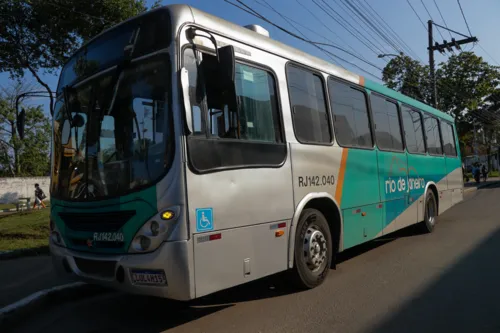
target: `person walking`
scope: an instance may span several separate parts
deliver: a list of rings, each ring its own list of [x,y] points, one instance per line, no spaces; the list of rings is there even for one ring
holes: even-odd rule
[[[488,180],[487,179],[487,169],[484,163],[482,166],[482,167],[481,171],[483,176],[484,181]]]
[[[38,183],[36,183],[35,186],[35,202],[33,206],[33,209],[35,209],[37,204],[40,206],[40,205],[44,208],[46,208],[46,206],[43,201],[46,197],[46,196],[42,189],[40,188]]]

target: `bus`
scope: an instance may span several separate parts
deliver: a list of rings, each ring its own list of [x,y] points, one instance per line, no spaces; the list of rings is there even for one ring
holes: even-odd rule
[[[53,118],[50,249],[56,270],[68,277],[129,292],[180,300],[189,300],[283,271],[298,288],[314,288],[325,280],[339,252],[414,224],[432,233],[438,216],[463,199],[462,170],[454,119],[436,109],[334,65],[272,39],[267,30],[257,25],[239,26],[186,5],[172,5],[152,10],[110,28],[81,47],[65,64],[59,78]]]

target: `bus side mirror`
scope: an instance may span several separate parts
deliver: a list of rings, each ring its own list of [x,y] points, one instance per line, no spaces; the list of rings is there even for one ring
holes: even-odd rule
[[[237,102],[235,80],[235,55],[234,48],[231,44],[218,49],[219,62],[217,71],[219,75],[218,74],[219,87],[224,99],[227,103],[229,110],[237,111]]]
[[[26,113],[24,108],[22,108],[21,112],[17,115],[16,124],[18,133],[21,140],[24,139],[24,135],[25,123]]]
[[[231,44],[218,49],[219,61],[219,66],[218,70],[219,74],[219,79],[223,90],[228,90],[234,87],[235,77],[235,55],[234,48]]]
[[[189,81],[189,77],[187,69],[183,67],[180,72],[180,78],[182,90],[182,95],[184,107],[186,122],[186,126],[189,134],[193,133],[192,115],[192,111],[191,107],[189,90],[190,88]]]

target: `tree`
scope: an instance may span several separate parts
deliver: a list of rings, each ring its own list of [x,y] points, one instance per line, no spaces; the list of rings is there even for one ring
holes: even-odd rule
[[[437,80],[439,109],[452,115],[455,119],[459,136],[462,136],[471,130],[472,121],[470,112],[484,112],[487,106],[487,97],[492,96],[500,82],[500,73],[497,67],[489,64],[472,52],[461,52],[460,54],[450,56],[447,62],[440,64],[440,68],[436,72]]]
[[[447,61],[439,64],[436,74],[438,97],[438,109],[451,115],[455,118],[460,145],[462,152],[465,146],[470,143],[473,137],[473,124],[480,122],[482,127],[486,126],[485,134],[489,138],[494,137],[498,131],[498,126],[488,126],[493,109],[497,111],[500,109],[500,90],[496,89],[500,81],[499,68],[491,65],[471,52],[461,52],[460,54],[450,56]],[[404,94],[431,104],[430,84],[428,67],[420,64],[416,61],[406,56],[401,56],[391,60],[383,70],[383,79],[388,87],[396,90]]]
[[[14,78],[22,78],[26,71],[30,72],[41,86],[45,88],[51,97],[50,107],[53,115],[53,100],[51,88],[41,79],[40,72],[55,73],[82,44],[105,29],[146,10],[145,0],[95,0],[91,1],[73,0],[1,0],[0,5],[0,72],[8,72]],[[157,1],[152,7],[157,7],[161,1]]]
[[[406,55],[401,55],[390,60],[383,70],[383,80],[388,87],[408,96],[424,102],[430,102],[429,73],[429,68]]]
[[[50,161],[49,160],[49,154],[51,128],[49,120],[44,114],[41,106],[34,107],[30,106],[24,106],[26,113],[25,139],[21,140],[17,135],[15,122],[16,118],[15,104],[16,96],[24,92],[32,90],[34,86],[21,81],[10,87],[0,87],[0,175],[7,176],[43,176],[48,174]]]

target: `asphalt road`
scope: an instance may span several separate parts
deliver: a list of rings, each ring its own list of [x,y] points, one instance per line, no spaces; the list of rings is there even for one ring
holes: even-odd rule
[[[392,332],[500,332],[500,218],[498,212],[500,205],[500,185],[469,194],[466,200],[441,216],[434,234],[417,234],[413,228],[399,233],[399,238],[377,241],[344,253],[339,264],[321,287],[310,291],[294,292],[283,285],[279,275],[225,291],[187,303],[128,295],[114,292],[70,304],[64,304],[48,309],[26,320],[15,332],[70,332],[74,333],[123,332],[284,332],[288,333],[297,332],[367,332],[371,333]]]
[[[72,281],[57,275],[53,268],[50,256],[40,256],[38,257],[30,257],[20,258],[13,260],[0,260],[0,308],[11,304],[40,290],[58,286]]]

